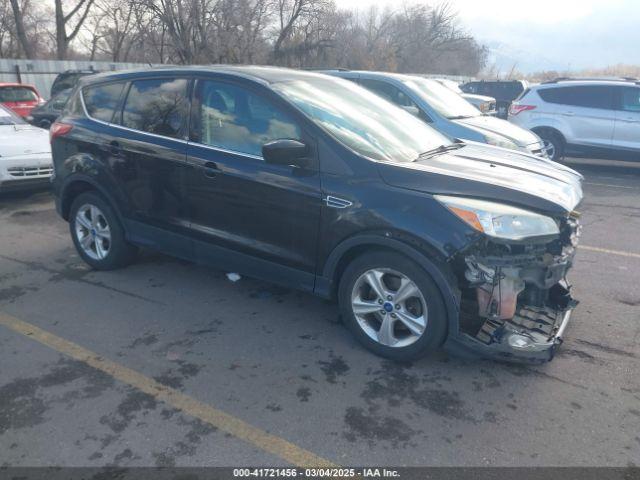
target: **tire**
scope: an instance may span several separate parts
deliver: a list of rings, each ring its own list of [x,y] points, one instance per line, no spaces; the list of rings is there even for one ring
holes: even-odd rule
[[[430,276],[420,267],[404,256],[391,251],[373,251],[359,256],[347,266],[340,281],[338,295],[341,314],[344,322],[359,342],[367,349],[380,356],[400,362],[415,360],[437,349],[444,342],[447,332],[447,320],[446,311],[441,292]],[[382,285],[384,292],[371,286],[376,283]],[[412,283],[414,288],[407,284],[407,280]],[[405,288],[399,288],[404,282]],[[378,294],[383,293],[384,299]]]
[[[564,156],[565,143],[564,140],[560,134],[551,130],[545,129],[537,132],[543,142],[548,155],[551,160],[556,161],[560,161]]]
[[[39,123],[39,127],[45,129],[50,129],[51,125],[51,123],[50,121],[45,119],[46,120],[41,120]]]
[[[73,202],[70,209],[69,224],[71,236],[78,253],[85,262],[96,270],[111,270],[123,267],[131,263],[135,258],[138,249],[126,241],[124,230],[110,204],[101,196],[95,192],[86,192],[79,195]]]

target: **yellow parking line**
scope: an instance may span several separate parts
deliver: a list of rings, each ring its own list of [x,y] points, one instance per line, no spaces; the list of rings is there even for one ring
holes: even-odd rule
[[[633,258],[640,258],[640,254],[636,253],[602,248],[583,245],[579,245],[578,250],[585,250],[615,255],[623,256]]]
[[[0,312],[0,324],[20,334],[28,337],[57,351],[89,365],[166,403],[193,417],[197,418],[258,448],[281,458],[295,466],[302,467],[336,467],[331,462],[285,440],[251,425],[242,420],[186,395],[177,390],[166,386],[138,372],[102,357],[97,354],[78,345],[12,316]]]

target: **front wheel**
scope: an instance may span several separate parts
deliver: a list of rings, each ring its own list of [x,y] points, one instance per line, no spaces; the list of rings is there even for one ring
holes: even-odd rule
[[[360,256],[349,265],[342,276],[339,288],[339,300],[342,316],[346,324],[362,345],[378,355],[398,361],[407,361],[419,358],[439,347],[445,339],[447,328],[446,313],[440,290],[427,273],[413,262],[401,255],[391,252],[377,251]]]
[[[101,196],[93,192],[86,192],[78,196],[72,204],[70,211],[70,232],[74,243],[78,252],[84,261],[92,267],[98,270],[110,270],[125,266],[133,260],[137,251],[136,247],[128,243],[125,238],[125,233],[112,208]]]

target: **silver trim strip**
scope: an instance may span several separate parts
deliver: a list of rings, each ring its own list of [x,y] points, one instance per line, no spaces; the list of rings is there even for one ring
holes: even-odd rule
[[[222,153],[232,154],[254,159],[264,161],[264,157],[260,156],[223,148],[208,145],[198,142],[165,136],[134,129],[117,124],[112,123],[97,119],[89,115],[86,106],[84,99],[84,91],[83,93],[84,86],[80,90],[80,98],[84,113],[85,113],[86,117],[92,121],[111,127],[113,127],[132,132],[157,138],[165,139],[189,145],[192,145]],[[200,165],[196,162],[187,162],[189,163],[193,163],[196,165]]]

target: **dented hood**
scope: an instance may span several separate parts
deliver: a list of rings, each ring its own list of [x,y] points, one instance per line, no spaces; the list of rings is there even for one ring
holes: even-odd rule
[[[394,186],[428,193],[466,196],[504,202],[532,209],[558,214],[564,214],[575,209],[582,199],[582,177],[578,172],[554,162],[520,152],[473,143],[467,143],[462,148],[438,155],[408,163],[379,163],[378,168],[383,181]]]

